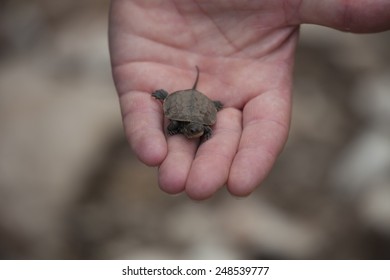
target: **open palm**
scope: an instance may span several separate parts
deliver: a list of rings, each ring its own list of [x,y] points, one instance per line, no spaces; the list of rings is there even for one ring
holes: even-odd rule
[[[114,0],[111,5],[110,24],[110,48],[114,79],[119,95],[126,135],[133,149],[141,161],[152,166],[159,166],[159,186],[168,193],[178,193],[185,190],[189,196],[195,199],[205,199],[225,184],[232,194],[240,196],[249,194],[267,175],[286,141],[289,127],[291,106],[291,81],[294,51],[298,37],[299,12],[302,7],[292,3],[303,1],[276,0],[272,1],[242,1],[236,0],[214,1],[187,0],[183,1],[173,1]],[[225,108],[218,113],[217,121],[213,128],[213,137],[199,146],[198,140],[189,140],[182,135],[166,136],[166,124],[160,103],[150,96],[153,91],[162,88],[170,92],[191,88],[196,74],[195,65],[201,70],[197,89],[212,99],[221,101]]]

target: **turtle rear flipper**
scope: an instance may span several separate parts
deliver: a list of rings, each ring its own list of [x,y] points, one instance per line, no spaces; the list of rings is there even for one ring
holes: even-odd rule
[[[213,101],[214,105],[217,110],[218,111],[222,109],[223,109],[223,104],[219,101]]]
[[[168,92],[162,89],[161,89],[154,91],[152,94],[153,97],[162,101],[166,99],[165,98],[168,96]]]

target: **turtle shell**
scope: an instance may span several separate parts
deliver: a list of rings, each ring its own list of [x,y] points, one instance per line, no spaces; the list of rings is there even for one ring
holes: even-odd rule
[[[191,122],[199,123],[206,125],[213,125],[216,121],[217,110],[214,103],[206,96],[200,92],[194,89],[188,89],[175,92],[169,95],[165,100],[163,106],[164,113],[166,117],[172,120]]]

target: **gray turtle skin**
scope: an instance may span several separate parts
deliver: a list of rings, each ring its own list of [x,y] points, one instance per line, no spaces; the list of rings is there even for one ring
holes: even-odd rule
[[[211,126],[216,123],[217,112],[223,108],[223,104],[219,101],[214,101],[210,99],[205,95],[197,90],[196,88],[199,77],[199,70],[196,66],[197,72],[196,79],[192,89],[182,90],[174,92],[170,94],[163,89],[157,90],[151,94],[152,96],[162,101],[164,114],[170,121],[167,130],[169,135],[183,134],[188,138],[193,138],[202,137],[202,141],[209,139],[212,135],[212,131]]]

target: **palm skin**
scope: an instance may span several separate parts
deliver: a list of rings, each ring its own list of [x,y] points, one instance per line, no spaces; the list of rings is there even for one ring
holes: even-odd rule
[[[287,139],[291,113],[291,81],[295,47],[298,39],[299,24],[305,19],[301,11],[307,7],[297,0],[253,1],[227,0],[201,1],[190,0],[174,1],[112,0],[110,16],[110,49],[114,80],[119,96],[126,135],[132,148],[140,160],[149,166],[159,166],[159,185],[165,191],[172,194],[184,191],[193,199],[204,199],[210,197],[224,184],[233,195],[242,196],[250,194],[269,172]],[[150,96],[153,91],[162,88],[170,92],[191,88],[196,74],[195,65],[201,70],[197,89],[212,99],[221,101],[225,108],[219,112],[213,130],[213,137],[199,146],[199,141],[186,139],[183,135],[166,136],[165,130],[167,123],[164,119],[161,104]],[[344,29],[343,22],[337,27],[337,20],[334,27]]]

